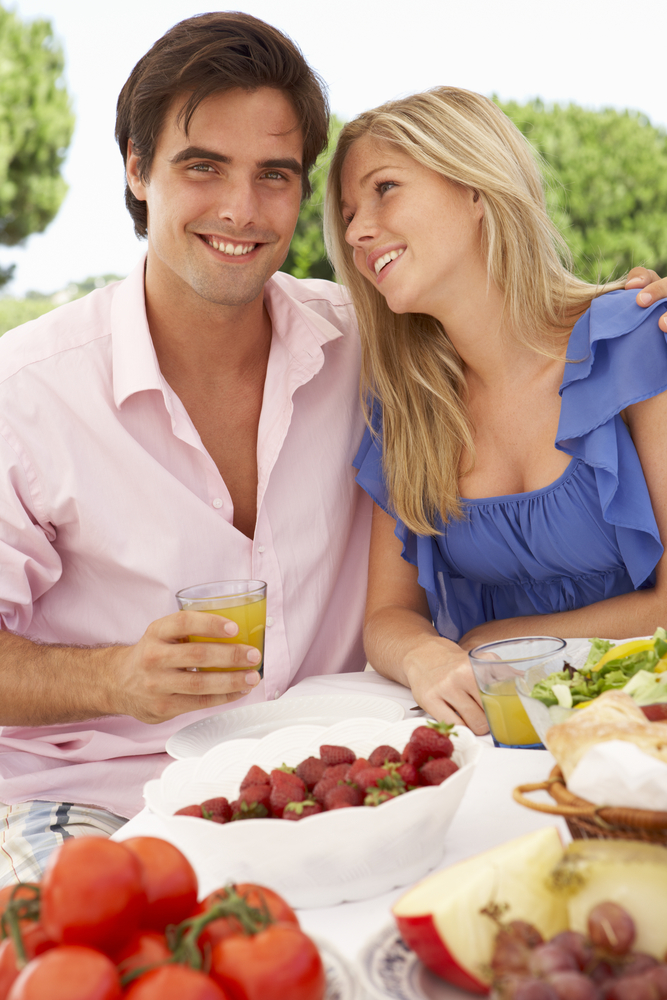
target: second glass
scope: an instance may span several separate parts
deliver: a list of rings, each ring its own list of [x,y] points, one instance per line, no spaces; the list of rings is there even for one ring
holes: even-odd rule
[[[481,694],[482,702],[494,743],[498,747],[530,749],[544,748],[529,719],[516,691],[516,678],[523,676],[528,669],[538,664],[545,665],[553,660],[553,672],[562,669],[563,657],[566,641],[556,637],[533,636],[502,640],[478,646],[469,652],[469,656],[474,675]]]
[[[248,645],[256,647],[263,657],[259,664],[242,667],[216,668],[202,668],[200,669],[219,670],[257,669],[263,677],[264,643],[266,620],[266,582],[254,580],[233,580],[216,582],[194,586],[179,591],[176,595],[181,610],[201,611],[222,616],[236,623],[239,629],[237,635],[226,638],[215,638],[192,635],[188,637],[190,642],[216,642]]]

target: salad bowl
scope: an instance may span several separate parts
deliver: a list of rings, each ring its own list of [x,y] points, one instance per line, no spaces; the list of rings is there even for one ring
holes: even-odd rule
[[[664,703],[667,710],[667,633],[660,627],[653,635],[618,641],[594,639],[588,640],[568,640],[566,660],[575,676],[568,678],[566,674],[551,674],[546,667],[537,665],[516,681],[517,692],[531,723],[543,742],[550,727],[565,720],[606,690],[624,690],[642,707],[649,718],[660,717],[645,708]]]

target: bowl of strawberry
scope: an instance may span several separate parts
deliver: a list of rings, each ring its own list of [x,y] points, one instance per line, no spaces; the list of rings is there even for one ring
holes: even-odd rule
[[[148,808],[163,821],[164,835],[187,855],[204,885],[232,881],[251,881],[274,885],[292,906],[314,907],[367,898],[419,879],[442,860],[444,835],[456,811],[483,748],[468,729],[408,719],[389,725],[384,720],[354,718],[329,726],[291,726],[259,739],[230,740],[211,749],[202,757],[177,761],[167,767],[160,779],[147,783],[144,793]]]

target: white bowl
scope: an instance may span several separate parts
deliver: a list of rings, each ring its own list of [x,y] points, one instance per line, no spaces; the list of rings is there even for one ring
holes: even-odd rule
[[[516,690],[532,725],[540,739],[544,744],[546,734],[551,726],[564,721],[572,715],[575,709],[568,709],[558,705],[547,707],[540,701],[532,697],[530,693],[536,684],[554,672],[553,667],[538,664],[528,669],[524,675],[516,679]],[[581,639],[569,639],[563,654],[565,661],[576,669],[582,667],[588,655],[590,648],[590,641]]]
[[[330,726],[291,726],[259,739],[230,740],[213,748],[202,757],[176,761],[167,767],[160,778],[145,784],[144,795],[148,808],[163,819],[167,838],[183,851],[195,868],[204,895],[230,881],[263,883],[284,896],[294,907],[319,907],[372,897],[418,880],[442,860],[445,833],[457,809],[483,747],[466,727],[456,727],[454,759],[460,769],[438,786],[418,788],[378,806],[329,811],[295,822],[276,819],[252,819],[221,825],[193,817],[172,815],[178,809],[218,795],[237,798],[240,782],[253,763],[267,770],[285,763],[293,767],[310,755],[318,756],[321,744],[347,745],[359,756],[368,756],[376,746],[387,744],[401,751],[422,719],[407,719],[390,725],[377,718],[354,718]]]

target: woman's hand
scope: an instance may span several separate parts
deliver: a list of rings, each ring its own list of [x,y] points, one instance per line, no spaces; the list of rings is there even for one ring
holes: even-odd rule
[[[667,278],[659,278],[656,272],[642,267],[636,267],[629,272],[628,279],[625,285],[625,289],[640,289],[636,297],[637,304],[646,308],[659,299],[667,297]],[[659,320],[659,326],[667,334],[667,312]]]
[[[412,649],[405,659],[404,667],[406,678],[417,703],[438,721],[467,725],[475,734],[480,735],[488,732],[488,725],[482,708],[480,694],[466,652],[448,640],[434,637]]]

